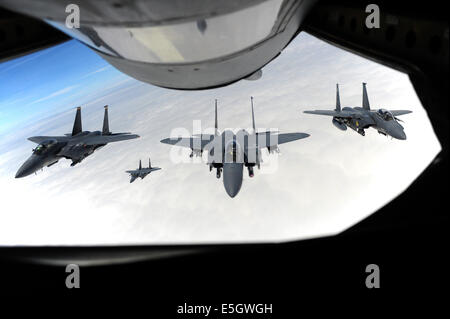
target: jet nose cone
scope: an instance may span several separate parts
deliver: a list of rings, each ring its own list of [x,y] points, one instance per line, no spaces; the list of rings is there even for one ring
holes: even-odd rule
[[[20,178],[25,176],[20,168],[16,173],[15,176],[15,178]]]
[[[243,164],[239,163],[233,163],[231,164],[224,164],[223,171],[223,181],[225,189],[228,195],[233,198],[238,194],[240,190],[242,185],[243,173]]]
[[[228,195],[232,198],[234,198],[238,193],[240,189],[240,187],[227,187],[225,188]]]
[[[24,163],[22,165],[18,170],[16,173],[15,178],[21,178],[29,175],[33,173],[39,169],[40,167],[38,159],[33,156],[32,156]]]
[[[21,178],[29,175],[33,172],[29,169],[28,165],[25,165],[28,163],[24,163],[18,170],[15,175],[15,178]]]
[[[400,130],[396,130],[394,134],[392,136],[397,139],[402,140],[406,140],[406,135],[403,129],[398,129]]]

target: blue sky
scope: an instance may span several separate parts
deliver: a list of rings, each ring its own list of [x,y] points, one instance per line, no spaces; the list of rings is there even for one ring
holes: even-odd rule
[[[228,86],[211,90],[183,91],[164,89],[137,81],[115,70],[93,52],[74,41],[0,65],[0,192],[2,196],[2,208],[0,212],[0,245],[24,245],[174,243],[190,243],[283,241],[335,234],[366,217],[403,191],[433,159],[440,147],[427,116],[406,75],[332,46],[302,32],[280,55],[263,69],[263,77],[257,81],[240,81]],[[251,125],[250,95],[255,97],[255,119],[258,130],[273,129],[284,133],[303,132],[310,134],[309,138],[282,145],[280,154],[263,154],[263,164],[252,179],[245,174],[242,188],[238,196],[232,199],[225,193],[222,183],[203,163],[178,163],[171,160],[172,148],[159,141],[170,136],[172,129],[181,128],[192,131],[194,121],[201,120],[202,128],[211,128],[214,122],[214,98],[218,99],[219,130],[245,128]],[[15,172],[30,155],[34,144],[26,137],[38,135],[58,135],[70,132],[77,104],[82,106],[83,130],[101,129],[104,104],[110,105],[110,129],[114,132],[131,132],[141,135],[139,139],[110,144],[96,152],[74,167],[65,159],[26,178],[14,179]],[[335,108],[335,84],[339,82],[342,107],[361,105],[362,82],[368,82],[369,97],[372,108],[408,109],[414,112],[402,117],[408,139],[404,141],[392,140],[369,128],[364,138],[351,130],[343,131],[336,129],[328,118],[304,114],[303,110]],[[153,165],[164,168],[145,179],[131,184],[125,171],[136,168],[140,158],[145,164],[149,156]],[[35,202],[47,204],[36,207]],[[277,163],[273,171],[270,163]]]
[[[77,41],[72,40],[48,49],[25,56],[0,64],[0,135],[13,129],[22,127],[28,124],[30,120],[36,121],[60,111],[64,111],[78,105],[69,105],[79,97],[80,104],[83,102],[83,97],[100,90],[109,85],[128,77],[111,66],[91,50]]]

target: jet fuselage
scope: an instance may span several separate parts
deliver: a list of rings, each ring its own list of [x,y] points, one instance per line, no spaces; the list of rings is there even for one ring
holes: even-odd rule
[[[388,112],[386,109],[387,114],[384,118],[380,110],[366,110],[360,107],[345,107],[341,110],[361,114],[360,118],[356,119],[347,119],[336,117],[333,118],[333,124],[342,130],[347,129],[342,124],[349,127],[364,136],[364,129],[371,127],[375,129],[380,133],[384,135],[388,135],[392,137],[401,140],[406,140],[406,135],[403,127],[393,116],[389,116]]]
[[[76,135],[71,138],[70,142],[66,147],[62,148],[58,155],[65,158],[73,160],[71,166],[73,166],[81,162],[85,158],[94,153],[94,151],[101,148],[107,144],[103,144],[87,145],[85,142],[91,137],[97,136],[101,136],[103,132],[97,131],[92,132],[88,131],[83,131]]]
[[[208,164],[217,169],[217,176],[219,179],[222,171],[223,177],[223,181],[224,187],[228,195],[233,198],[237,195],[241,188],[243,180],[243,170],[244,166],[248,168],[250,177],[253,177],[253,167],[259,163],[259,157],[257,154],[257,149],[255,149],[256,154],[253,157],[249,156],[251,152],[247,149],[249,132],[241,130],[236,134],[229,130],[226,130],[216,139],[222,143],[216,143],[209,153]]]
[[[40,144],[34,149],[32,154],[21,166],[16,173],[15,178],[19,178],[27,176],[32,174],[46,166],[50,166],[56,163],[61,158],[56,154],[64,147],[66,143],[64,143],[53,141],[45,141]]]

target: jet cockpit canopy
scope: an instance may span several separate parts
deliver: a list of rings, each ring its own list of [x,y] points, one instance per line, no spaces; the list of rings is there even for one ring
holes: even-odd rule
[[[225,158],[225,162],[228,163],[236,163],[240,162],[241,158],[238,145],[236,141],[233,141],[227,145],[226,149]]]
[[[45,140],[38,145],[33,151],[33,153],[38,155],[44,153],[44,152],[58,143],[56,139],[48,139],[50,140]]]
[[[379,108],[378,113],[382,119],[383,118],[386,121],[395,120],[394,115],[393,117],[392,113],[385,109],[380,109]]]

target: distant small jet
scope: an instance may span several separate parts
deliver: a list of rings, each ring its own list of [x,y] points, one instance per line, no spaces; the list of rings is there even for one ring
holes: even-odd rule
[[[402,140],[406,140],[406,135],[403,127],[399,122],[398,116],[410,113],[413,111],[405,110],[388,110],[384,109],[372,110],[370,108],[366,87],[366,83],[363,83],[363,94],[362,107],[345,107],[341,109],[338,84],[336,84],[336,110],[325,110],[305,111],[303,113],[333,116],[332,122],[339,130],[345,130],[349,127],[365,137],[365,133],[364,129],[371,127],[377,130],[380,134]]]
[[[62,158],[71,159],[72,161],[71,166],[78,164],[85,158],[108,143],[138,138],[139,135],[128,133],[112,133],[109,131],[108,110],[108,106],[105,106],[104,118],[102,131],[82,131],[81,114],[81,108],[77,107],[76,115],[72,132],[63,136],[34,136],[27,139],[39,145],[34,149],[32,154],[24,164],[20,167],[15,176],[17,178],[25,177],[41,169],[46,166],[48,167],[56,163]]]
[[[138,178],[144,179],[147,175],[154,171],[162,169],[158,167],[152,167],[151,164],[150,157],[149,159],[149,167],[147,168],[142,168],[142,164],[140,159],[139,164],[139,168],[135,170],[129,170],[125,172],[128,173],[129,173],[131,178],[130,181],[130,183],[132,183]]]
[[[217,171],[216,175],[219,179],[223,170],[223,181],[224,187],[228,195],[233,198],[237,195],[241,188],[243,180],[243,168],[247,166],[249,177],[254,177],[254,166],[260,168],[261,158],[261,150],[267,148],[270,153],[279,152],[278,145],[300,139],[306,138],[310,134],[302,133],[290,133],[280,134],[272,131],[256,132],[252,96],[251,100],[253,129],[252,134],[242,129],[235,134],[230,130],[226,130],[220,134],[218,130],[217,113],[217,99],[215,102],[215,135],[201,134],[185,138],[181,137],[173,139],[169,138],[161,140],[162,143],[184,147],[191,149],[190,157],[202,155],[203,151],[208,151],[208,164],[211,172],[214,167]]]

